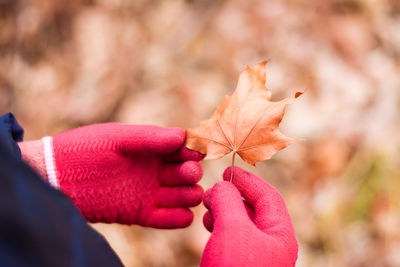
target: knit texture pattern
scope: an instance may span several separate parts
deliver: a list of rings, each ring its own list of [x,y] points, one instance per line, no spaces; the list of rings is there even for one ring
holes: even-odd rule
[[[176,228],[189,226],[193,218],[193,213],[187,208],[201,203],[203,189],[195,183],[202,177],[202,170],[197,161],[203,158],[197,153],[184,151],[183,143],[186,135],[183,130],[176,128],[165,128],[153,126],[140,126],[112,123],[87,126],[62,133],[53,138],[53,144],[58,183],[62,191],[69,196],[87,220],[94,222],[134,224],[159,228]]]
[[[205,225],[212,233],[202,257],[201,266],[271,266],[275,267],[294,266],[297,259],[298,247],[293,227],[287,209],[279,192],[261,179],[237,167],[234,170],[233,183],[229,183],[231,168],[227,169],[224,174],[224,181],[218,183],[204,194],[204,204],[210,211],[204,215],[203,221]]]

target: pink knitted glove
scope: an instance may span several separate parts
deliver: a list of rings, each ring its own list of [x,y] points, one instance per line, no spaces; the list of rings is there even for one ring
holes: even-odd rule
[[[50,137],[43,138],[46,165],[49,182],[70,197],[87,220],[94,222],[133,224],[158,228],[179,228],[189,226],[193,219],[193,213],[187,208],[198,205],[201,201],[203,190],[197,183],[202,175],[202,169],[198,161],[204,157],[200,154],[189,150],[184,147],[185,133],[181,128],[165,128],[154,126],[142,126],[113,123],[107,123],[88,126],[75,129],[56,135],[52,141]]]
[[[293,227],[287,209],[279,192],[261,179],[235,166],[233,184],[228,182],[231,174],[231,168],[226,169],[223,176],[226,181],[217,183],[212,189],[206,191],[203,201],[205,205],[211,212],[207,212],[203,219],[204,224],[212,233],[202,257],[201,266],[288,266],[294,266],[297,258],[298,246]]]

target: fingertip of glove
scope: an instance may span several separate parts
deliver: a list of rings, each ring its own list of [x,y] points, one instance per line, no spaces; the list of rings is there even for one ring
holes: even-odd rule
[[[174,208],[176,209],[171,209],[169,216],[164,220],[168,221],[168,222],[165,228],[170,229],[185,228],[191,225],[194,219],[194,215],[192,211],[190,209],[186,208]]]
[[[231,165],[230,167],[226,168],[223,174],[223,180],[225,181],[229,181],[230,179],[231,174],[232,170],[232,169]]]
[[[170,134],[175,134],[176,136],[182,140],[184,140],[186,135],[184,130],[182,128],[176,127],[169,127],[171,128],[166,128],[172,133]]]
[[[159,208],[153,212],[151,218],[152,222],[151,226],[156,228],[165,229],[173,229],[184,228],[190,226],[193,221],[194,217],[193,213],[190,209],[186,208]]]
[[[185,146],[183,150],[182,151],[183,156],[184,154],[184,158],[187,158],[194,161],[200,161],[204,159],[206,155],[199,152],[195,150],[190,149],[186,147]]]
[[[182,146],[177,149],[177,150],[172,152],[171,154],[166,156],[165,161],[168,162],[173,162],[192,161],[199,161],[201,160],[206,156],[202,154],[201,153],[194,150],[189,150],[191,149],[187,148],[183,143]]]
[[[171,152],[176,150],[180,148],[178,147],[181,147],[185,140],[185,132],[183,129],[176,127],[170,127],[172,128],[167,128],[166,127],[167,131],[165,134],[161,134],[160,138],[167,139],[165,140],[167,144],[170,144],[171,150]]]
[[[153,132],[154,133],[149,134],[147,138],[150,138],[154,146],[150,146],[150,150],[152,149],[156,152],[162,154],[166,154],[171,153],[179,149],[183,145],[185,138],[185,132],[180,128],[175,127],[167,128],[161,127],[157,127],[158,130]]]
[[[212,215],[211,212],[207,211],[204,215],[203,218],[203,224],[208,231],[211,232],[213,231],[214,220]]]
[[[204,190],[200,185],[196,184],[190,188],[190,190],[192,201],[189,206],[189,207],[193,207],[198,205],[202,202],[204,191]]]
[[[210,210],[213,214],[216,225],[218,225],[221,223],[225,224],[229,221],[236,221],[248,217],[244,205],[242,197],[240,193],[232,183],[224,181],[215,184],[211,192],[210,201],[209,205],[211,208]]]
[[[207,190],[203,195],[203,201],[204,205],[207,209],[212,210],[212,208],[221,204],[222,203],[238,199],[242,200],[241,199],[240,193],[232,183],[226,181],[223,181],[216,183],[212,188]]]
[[[204,206],[208,209],[211,209],[211,201],[210,199],[212,188],[211,188],[207,190],[203,193],[203,202]]]
[[[234,183],[235,178],[240,179],[244,176],[248,176],[252,175],[248,172],[240,168],[235,166],[233,170],[233,177],[232,182]],[[229,181],[231,180],[231,176],[232,168],[231,166],[227,168],[226,168],[223,174],[223,180],[225,181]]]
[[[194,161],[185,161],[180,168],[179,173],[179,177],[183,180],[189,184],[196,184],[201,178],[203,174],[203,171],[202,167],[198,162]]]
[[[229,198],[229,200],[233,194],[233,197],[236,193],[239,197],[240,195],[240,194],[236,187],[231,183],[226,181],[222,181],[217,183],[216,183],[212,189],[210,196],[211,201],[213,201],[215,199],[222,199]]]
[[[230,188],[227,190],[234,188],[235,188],[233,184],[227,181],[219,181],[221,182],[217,182],[214,186],[213,189],[213,193],[216,192],[220,192],[222,190],[226,190],[226,188]]]
[[[188,209],[186,209],[186,215],[182,217],[182,221],[180,222],[182,222],[181,227],[183,228],[187,227],[191,225],[194,219],[194,215],[192,211]]]

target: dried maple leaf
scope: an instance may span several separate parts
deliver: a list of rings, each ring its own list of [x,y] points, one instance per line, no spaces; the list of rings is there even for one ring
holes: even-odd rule
[[[279,131],[279,125],[285,113],[285,106],[303,93],[297,92],[293,97],[277,102],[270,102],[271,92],[265,87],[266,77],[266,67],[267,61],[248,68],[240,73],[238,84],[235,90],[231,96],[226,96],[221,104],[214,113],[210,119],[200,122],[198,126],[187,130],[186,146],[191,149],[198,151],[206,155],[205,159],[218,159],[233,151],[232,164],[233,166],[236,153],[246,162],[255,166],[256,162],[268,159],[275,153],[296,141],[292,138],[287,137]]]

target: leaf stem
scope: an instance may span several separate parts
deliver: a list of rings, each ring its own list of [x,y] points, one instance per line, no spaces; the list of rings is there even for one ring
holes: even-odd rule
[[[232,164],[231,173],[230,181],[232,184],[234,169],[234,164],[236,152],[234,151],[233,150],[232,160]]]

